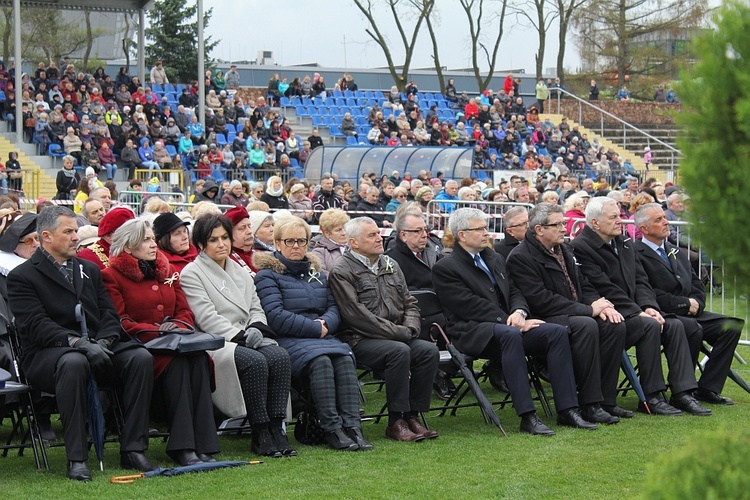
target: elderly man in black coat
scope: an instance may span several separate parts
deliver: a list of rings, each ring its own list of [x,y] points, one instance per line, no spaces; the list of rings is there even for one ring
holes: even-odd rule
[[[651,414],[678,416],[683,412],[705,416],[711,415],[711,411],[701,406],[691,394],[697,387],[694,371],[684,327],[678,319],[662,317],[656,297],[637,255],[634,242],[623,238],[619,206],[613,198],[595,197],[589,203],[586,209],[586,226],[573,242],[576,257],[583,273],[599,294],[607,298],[624,317],[627,329],[626,348],[636,344],[641,381]],[[659,338],[663,345],[669,368],[668,379],[672,395],[668,404],[660,393],[666,390],[661,365],[659,349]],[[645,405],[639,404],[639,411],[646,411]]]
[[[527,208],[522,206],[516,206],[509,209],[505,214],[503,220],[504,238],[494,243],[494,247],[495,251],[503,256],[506,260],[512,251],[525,237],[526,232],[529,227],[529,217]]]
[[[16,319],[23,353],[21,365],[34,389],[55,394],[63,425],[69,478],[84,481],[92,479],[87,465],[88,449],[86,425],[87,389],[89,377],[95,374],[98,382],[108,384],[120,391],[124,415],[124,426],[120,434],[122,467],[148,471],[156,468],[143,454],[148,445],[149,410],[153,383],[153,358],[146,349],[129,342],[119,342],[120,323],[96,265],[76,258],[77,226],[74,212],[64,206],[53,206],[42,210],[37,219],[37,230],[42,244],[29,260],[17,267],[9,274],[7,283],[10,308]],[[87,321],[88,337],[84,337],[75,310],[80,303]]]
[[[688,253],[668,241],[670,233],[669,222],[660,204],[652,203],[640,206],[635,215],[635,221],[643,236],[636,246],[661,310],[665,312],[675,314],[684,327],[688,338],[693,366],[697,363],[703,341],[707,341],[713,347],[694,394],[695,398],[706,403],[731,405],[734,401],[721,395],[744,324],[743,320],[705,311],[706,294],[700,279],[691,267]]]
[[[529,309],[522,295],[510,278],[504,259],[488,247],[489,234],[487,224],[487,214],[477,209],[463,208],[455,211],[450,217],[449,226],[456,242],[452,254],[438,262],[433,269],[433,286],[443,306],[448,323],[448,330],[456,347],[462,352],[471,356],[494,360],[501,358],[503,370],[516,412],[521,418],[521,431],[537,435],[551,435],[555,434],[538,417],[530,394],[525,354],[546,356],[553,389],[558,424],[577,428],[596,429],[596,425],[584,420],[579,413],[573,366],[567,332],[563,326],[528,318]]]
[[[565,233],[565,224],[562,206],[542,202],[532,209],[529,215],[529,230],[523,241],[511,252],[508,262],[511,277],[523,294],[530,308],[530,316],[568,327],[582,416],[589,422],[612,424],[619,421],[619,417],[631,418],[633,413],[616,406],[616,395],[620,361],[625,341],[625,326],[623,317],[606,298],[600,296],[580,273],[576,265],[572,247],[564,243]]]

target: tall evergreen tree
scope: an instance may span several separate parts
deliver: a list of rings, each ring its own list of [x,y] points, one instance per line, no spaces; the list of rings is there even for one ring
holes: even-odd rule
[[[198,36],[197,17],[197,5],[191,1],[189,6],[187,0],[157,0],[152,9],[148,11],[149,25],[145,32],[147,43],[145,51],[147,68],[151,68],[157,60],[161,60],[170,81],[187,83],[199,79],[198,70],[198,49],[197,42]],[[207,68],[211,66],[213,61],[209,54],[217,45],[219,41],[213,41],[207,36],[204,40],[205,52],[205,63]],[[213,10],[209,8],[204,14],[204,31],[207,26]]]

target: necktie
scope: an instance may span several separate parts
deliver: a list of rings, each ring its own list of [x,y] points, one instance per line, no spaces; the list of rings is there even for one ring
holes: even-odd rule
[[[667,264],[667,265],[671,267],[671,265],[668,257],[664,248],[660,246],[660,247],[657,248],[657,252],[660,256]]]
[[[473,259],[475,263],[475,265],[485,273],[491,281],[493,285],[496,285],[497,283],[495,278],[479,255],[480,254],[476,254]]]
[[[419,261],[425,262],[424,258],[421,252],[416,252],[415,254]]]
[[[616,240],[613,239],[610,243],[611,247],[616,255],[618,255],[617,245],[616,244]]]

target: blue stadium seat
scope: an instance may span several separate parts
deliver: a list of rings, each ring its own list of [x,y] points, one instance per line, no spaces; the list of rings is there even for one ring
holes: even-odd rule
[[[344,93],[344,97],[349,98],[355,97],[354,96],[354,92],[353,92],[350,90],[345,90]]]
[[[223,133],[216,133],[216,137],[217,145],[221,147],[222,147],[227,144],[227,141]]]
[[[311,115],[310,114],[305,106],[298,105],[295,109],[296,115],[299,117],[308,117]]]
[[[174,85],[168,83],[164,85],[164,91],[168,93],[175,93],[176,91]]]
[[[419,98],[421,102],[422,99],[429,100],[433,100],[435,99],[432,93],[426,92],[421,95],[423,96]]]
[[[291,105],[291,103],[288,97],[282,96],[281,98],[280,96],[279,102],[281,107],[290,107]]]
[[[354,98],[358,98],[357,99],[365,97],[364,92],[359,90],[355,90],[357,91],[354,91]]]
[[[384,99],[385,97],[383,92],[381,91],[375,91],[374,94],[374,98],[380,100]]]
[[[355,98],[347,98],[346,101],[346,105],[352,107],[357,106],[357,99]]]
[[[369,131],[369,127],[367,126],[358,126],[357,129],[358,135],[363,138],[367,138],[366,137]]]
[[[369,99],[374,99],[375,97],[374,92],[370,91],[365,91],[364,94],[364,98]]]
[[[354,108],[352,108],[351,113],[353,118],[357,118],[363,116],[363,114],[360,108],[356,107]]]
[[[227,135],[227,142],[231,144],[234,140],[236,137],[237,133],[233,131],[229,131]]]
[[[166,151],[169,153],[170,157],[174,157],[174,156],[177,152],[174,146],[170,144],[169,144],[165,146]]]
[[[224,182],[225,178],[221,170],[219,169],[215,169],[217,170],[212,170],[211,175],[218,183]]]
[[[53,157],[56,158],[61,158],[67,155],[60,145],[56,143],[51,143],[48,147],[48,155]]]
[[[344,107],[339,108],[339,114],[342,116],[347,113],[352,113],[352,109],[346,106],[342,106]]]
[[[366,116],[362,115],[360,115],[356,117],[357,119],[356,121],[358,126],[366,126],[368,125],[368,121]]]
[[[318,116],[320,116],[320,112],[318,107],[312,106],[310,106],[307,108],[309,112],[309,115],[313,117]]]
[[[450,109],[447,103],[447,101],[443,100],[438,100],[437,102],[438,106],[438,110],[448,110]]]
[[[339,97],[332,100],[333,101],[332,104],[334,104],[336,106],[342,106],[346,105],[346,101],[343,97]]]
[[[347,145],[351,146],[355,146],[359,145],[358,139],[354,136],[347,136],[346,138],[347,140],[346,141]]]
[[[341,121],[341,118],[337,116],[326,116],[328,117],[324,117],[325,123],[330,126],[333,126],[340,125]]]
[[[392,108],[383,108],[382,110],[383,118],[386,119],[392,114]]]
[[[341,130],[340,126],[336,125],[334,125],[329,127],[329,134],[334,137],[343,137],[344,135]]]
[[[318,114],[322,116],[330,116],[331,113],[330,112],[329,108],[325,106],[320,106],[318,109]]]
[[[371,102],[369,99],[363,98],[359,98],[361,99],[357,99],[357,105],[360,107],[366,107],[371,106]]]
[[[312,118],[312,125],[315,127],[320,127],[325,126],[325,123],[323,117],[319,115],[313,115]]]
[[[344,94],[339,90],[334,90],[333,93],[333,97],[336,98],[343,98],[344,96]]]
[[[163,93],[164,91],[162,85],[157,83],[151,83],[150,86],[152,92],[159,93]]]
[[[176,91],[176,93],[181,94],[183,90],[183,89],[187,88],[186,85],[182,84],[177,84],[175,89]]]
[[[312,106],[314,105],[313,100],[308,97],[304,97],[302,101],[303,105],[306,106]]]

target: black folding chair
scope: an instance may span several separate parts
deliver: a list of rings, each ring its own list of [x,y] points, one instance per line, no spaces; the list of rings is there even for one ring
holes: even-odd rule
[[[10,449],[18,449],[18,455],[22,456],[25,448],[32,447],[36,468],[41,469],[42,462],[45,468],[49,471],[49,464],[39,428],[33,400],[33,391],[19,368],[20,346],[14,324],[4,315],[0,313],[0,328],[4,328],[7,335],[9,349],[11,354],[13,373],[17,381],[6,382],[5,387],[0,388],[0,397],[14,396],[18,398],[17,403],[6,403],[6,414],[11,422],[11,432],[5,444],[0,447],[3,451],[2,456],[6,457]],[[12,442],[18,438],[18,443]]]

